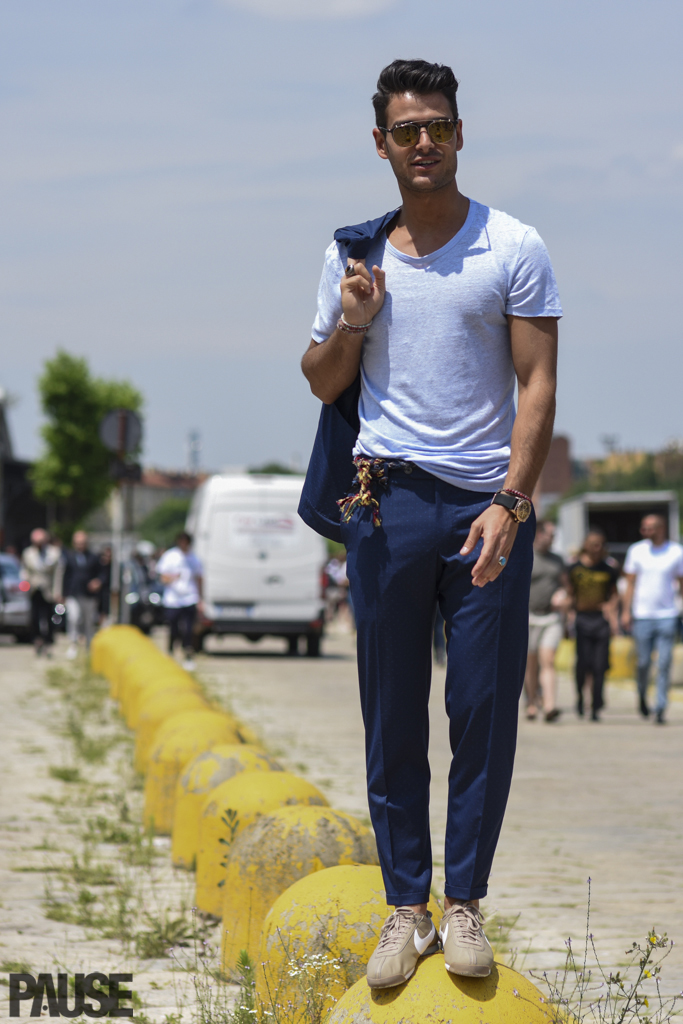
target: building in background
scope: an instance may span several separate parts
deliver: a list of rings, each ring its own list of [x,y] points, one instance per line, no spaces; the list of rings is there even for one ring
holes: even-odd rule
[[[47,523],[47,510],[44,504],[36,500],[29,477],[31,463],[15,458],[6,412],[7,408],[7,396],[4,390],[0,388],[0,549],[13,548],[20,552],[28,543],[31,530],[37,527],[45,527]]]
[[[564,435],[555,435],[552,439],[549,453],[533,496],[535,507],[539,518],[543,517],[550,506],[554,505],[568,492],[574,481],[574,471],[571,457],[570,440]]]

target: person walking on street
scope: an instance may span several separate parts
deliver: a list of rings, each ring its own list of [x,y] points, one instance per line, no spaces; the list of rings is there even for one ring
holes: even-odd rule
[[[494,963],[480,911],[508,797],[514,759],[519,702],[526,661],[529,589],[534,525],[530,498],[549,449],[554,418],[557,324],[562,311],[547,250],[535,230],[460,193],[455,179],[463,135],[456,102],[457,82],[450,67],[419,60],[398,60],[382,70],[374,98],[376,151],[395,173],[403,204],[372,238],[366,260],[349,258],[344,240],[327,248],[310,345],[301,364],[312,391],[324,403],[333,404],[360,374],[359,433],[355,447],[356,487],[341,502],[341,529],[356,620],[361,703],[366,733],[368,797],[388,903],[394,906],[367,966],[367,980],[372,989],[400,985],[413,975],[419,956],[433,950],[438,940],[427,908],[432,875],[429,811],[428,712],[435,613],[438,603],[447,628],[446,702],[452,751],[445,850],[445,910],[440,933],[449,972],[484,978]],[[515,382],[520,390],[515,419]]]
[[[32,638],[36,654],[50,656],[54,630],[52,618],[56,599],[55,579],[60,562],[61,552],[59,547],[50,543],[47,531],[41,528],[33,530],[30,536],[30,544],[21,555],[21,575],[23,580],[29,584],[30,590]]]
[[[56,587],[66,607],[69,646],[66,653],[67,658],[73,659],[77,656],[79,638],[82,638],[86,649],[88,649],[98,623],[98,612],[99,594],[102,587],[102,568],[98,556],[89,549],[89,539],[86,531],[78,530],[73,535],[71,549],[64,553],[57,576]]]
[[[559,555],[551,551],[555,533],[555,524],[539,520],[536,530],[530,592],[529,643],[525,681],[526,701],[526,717],[531,720],[537,718],[539,689],[542,697],[542,705],[545,721],[550,722],[555,721],[561,713],[556,704],[557,685],[555,667],[555,655],[564,633],[562,612],[567,600],[567,576],[565,564]]]
[[[649,714],[647,693],[653,650],[658,654],[655,717],[657,724],[664,724],[667,704],[673,649],[677,633],[678,617],[676,598],[683,580],[683,546],[667,539],[667,522],[662,515],[646,515],[642,521],[640,531],[644,539],[628,548],[624,569],[627,585],[623,603],[622,624],[626,631],[631,630],[636,643],[638,667],[637,678],[640,712],[646,718]]]
[[[197,610],[201,602],[202,592],[202,566],[196,555],[191,551],[192,539],[188,532],[183,531],[177,535],[174,546],[163,553],[156,567],[156,571],[164,587],[162,602],[169,627],[169,653],[172,655],[176,641],[180,640],[185,656],[183,667],[190,671],[194,670],[194,626]]]
[[[596,526],[589,530],[578,558],[569,568],[570,597],[575,610],[577,714],[582,717],[584,713],[584,691],[588,677],[592,678],[592,700],[591,719],[597,722],[604,702],[603,697],[604,678],[609,666],[610,637],[617,632],[616,614],[618,597],[616,584],[620,574],[618,567],[607,556],[604,532]]]

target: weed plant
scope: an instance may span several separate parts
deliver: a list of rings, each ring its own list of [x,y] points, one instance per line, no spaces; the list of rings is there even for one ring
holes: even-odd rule
[[[665,934],[659,935],[654,928],[649,931],[643,943],[634,942],[625,952],[628,959],[625,968],[614,973],[602,965],[591,929],[591,881],[589,878],[585,937],[583,955],[577,960],[571,939],[566,940],[567,951],[564,969],[551,977],[546,971],[540,977],[531,972],[532,977],[545,983],[550,994],[551,1021],[555,1024],[666,1024],[680,1016],[678,1008],[683,1004],[683,993],[670,997],[663,996],[661,989],[663,963],[669,955],[674,945]]]

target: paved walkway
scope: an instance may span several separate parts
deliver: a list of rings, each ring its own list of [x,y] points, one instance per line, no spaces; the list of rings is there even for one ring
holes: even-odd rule
[[[683,945],[683,900],[679,879],[683,856],[683,702],[673,702],[668,725],[659,728],[636,717],[632,688],[609,686],[603,722],[596,724],[575,719],[570,681],[562,680],[560,702],[566,712],[557,724],[521,721],[517,764],[509,808],[494,868],[487,911],[518,920],[509,941],[517,950],[517,968],[554,968],[562,965],[567,935],[579,946],[585,933],[587,877],[593,878],[592,932],[608,966],[622,965],[626,948],[654,925]],[[52,971],[55,956],[71,970],[133,969],[150,1019],[161,1021],[172,1006],[169,961],[139,963],[122,955],[116,942],[92,938],[87,929],[44,919],[44,887],[52,867],[80,852],[84,818],[106,807],[107,789],[114,786],[114,761],[91,769],[87,785],[71,787],[50,775],[48,767],[72,764],[68,743],[57,728],[64,711],[58,694],[45,684],[44,667],[26,647],[0,645],[0,688],[5,726],[0,755],[0,961],[25,961],[35,970]],[[363,743],[352,638],[340,633],[326,638],[322,660],[285,657],[281,640],[265,640],[254,646],[240,639],[225,640],[199,661],[199,674],[257,730],[288,767],[307,776],[324,790],[333,805],[368,821],[364,784]],[[432,701],[432,811],[436,885],[441,887],[443,828],[449,753],[442,701],[443,670],[436,667]],[[188,876],[171,872],[165,855],[156,867],[156,899],[192,900]],[[683,989],[683,955],[675,948],[665,975],[666,991]],[[66,799],[69,792],[94,801],[89,808],[75,806]],[[129,794],[133,805],[140,795]]]
[[[520,915],[509,941],[518,951],[517,966],[539,970],[559,967],[564,961],[566,937],[579,946],[586,934],[587,878],[592,878],[592,929],[599,952],[609,966],[623,965],[631,941],[642,940],[653,925],[677,941],[664,976],[667,992],[683,989],[683,896],[679,880],[683,859],[683,702],[673,701],[667,725],[658,727],[636,715],[633,687],[627,684],[607,687],[607,706],[600,724],[575,718],[572,683],[567,676],[560,683],[561,720],[552,724],[521,720],[516,768],[508,811],[494,867],[487,908],[508,919]],[[346,634],[327,637],[323,660],[281,659],[279,641],[264,641],[257,648],[237,640],[226,641],[202,668],[241,716],[262,730],[265,739],[295,770],[302,771],[325,791],[332,804],[367,820],[363,767],[363,740],[352,639]],[[441,887],[447,773],[450,759],[443,699],[444,670],[435,666],[431,705],[432,823],[436,884]]]

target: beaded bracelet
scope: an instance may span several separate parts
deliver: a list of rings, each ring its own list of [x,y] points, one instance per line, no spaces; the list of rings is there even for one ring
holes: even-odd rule
[[[356,334],[365,333],[370,328],[372,321],[362,325],[353,325],[348,323],[342,314],[337,323],[337,329],[350,334]]]
[[[532,504],[532,499],[528,496],[522,492],[506,487],[507,488],[503,488],[504,492],[510,494],[519,498],[527,501]]]

